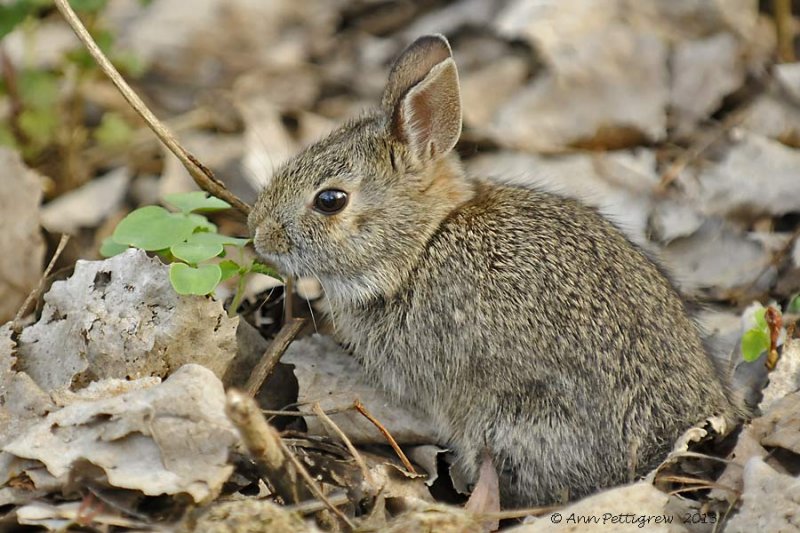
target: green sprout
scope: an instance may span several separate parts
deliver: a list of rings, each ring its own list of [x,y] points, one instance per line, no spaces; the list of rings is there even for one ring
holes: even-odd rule
[[[99,252],[105,257],[115,256],[131,247],[156,253],[170,263],[169,278],[172,286],[178,294],[204,296],[212,293],[220,283],[235,276],[239,276],[236,292],[228,313],[234,315],[243,295],[246,278],[250,273],[262,274],[281,279],[271,267],[257,261],[244,262],[244,248],[250,243],[250,239],[225,236],[218,233],[218,228],[199,212],[214,212],[230,208],[229,203],[214,197],[210,197],[203,191],[165,195],[164,201],[178,211],[171,211],[159,206],[145,206],[133,211],[120,221],[112,235],[103,241]],[[227,257],[226,248],[236,250],[239,258],[238,262]]]
[[[745,332],[741,340],[741,348],[743,359],[748,362],[756,361],[763,353],[770,349],[770,336],[769,327],[766,320],[766,308],[761,308],[756,311],[754,316],[756,323],[754,327]]]

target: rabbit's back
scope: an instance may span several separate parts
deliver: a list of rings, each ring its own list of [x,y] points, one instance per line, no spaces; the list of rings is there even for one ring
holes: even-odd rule
[[[398,293],[368,303],[333,309],[341,338],[362,362],[371,378],[396,397],[426,412],[461,454],[463,467],[474,476],[482,447],[488,447],[504,474],[505,504],[539,504],[551,502],[566,492],[572,498],[618,483],[655,465],[682,430],[712,414],[732,415],[733,408],[679,296],[660,269],[597,212],[575,201],[528,189],[479,183],[474,198],[451,213],[435,232]]]

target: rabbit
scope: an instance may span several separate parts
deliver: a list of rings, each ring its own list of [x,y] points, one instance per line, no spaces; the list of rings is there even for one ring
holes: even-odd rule
[[[413,407],[428,417],[457,455],[458,468],[474,483],[485,450],[498,473],[503,507],[544,505],[582,497],[605,487],[625,483],[657,466],[681,432],[715,414],[732,425],[744,414],[702,344],[700,334],[681,297],[660,267],[597,211],[575,200],[534,189],[500,184],[466,175],[454,150],[461,133],[462,118],[458,73],[448,41],[442,35],[427,35],[410,44],[392,66],[379,108],[346,124],[286,162],[261,191],[247,222],[258,254],[289,276],[316,276],[324,289],[337,340],[359,360],[367,377],[397,403]]]

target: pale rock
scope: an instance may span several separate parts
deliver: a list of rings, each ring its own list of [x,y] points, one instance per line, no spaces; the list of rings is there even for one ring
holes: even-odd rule
[[[800,341],[795,339],[784,344],[780,357],[775,368],[769,374],[769,384],[763,392],[763,399],[759,406],[762,412],[766,412],[780,400],[792,393],[800,389]]]
[[[24,329],[18,340],[18,369],[28,373],[43,390],[81,388],[98,379],[109,378],[134,379],[150,376],[163,377],[186,363],[201,363],[221,377],[236,352],[236,329],[238,318],[229,318],[221,303],[204,297],[178,295],[170,285],[167,267],[140,250],[131,249],[104,261],[77,261],[72,278],[54,283],[44,298],[45,303],[40,321]]]
[[[772,449],[779,448],[791,452],[796,456],[800,454],[800,440],[798,436],[800,432],[800,391],[794,390],[787,395],[764,406],[768,408],[765,414],[753,420],[751,426],[753,431],[758,437],[761,444],[766,447]],[[782,463],[780,457],[776,457],[776,464]],[[792,364],[797,365],[796,361]]]
[[[752,457],[744,467],[744,489],[742,493],[740,509],[726,525],[725,531],[729,533],[748,533],[758,531],[800,531],[800,478],[777,472],[758,457]]]

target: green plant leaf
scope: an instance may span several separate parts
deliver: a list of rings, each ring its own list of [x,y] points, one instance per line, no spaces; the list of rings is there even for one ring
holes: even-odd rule
[[[112,237],[108,237],[103,240],[99,252],[103,257],[109,258],[123,252],[129,248],[129,246],[125,244],[118,243],[114,241]]]
[[[148,251],[156,251],[164,249],[185,241],[195,229],[195,222],[181,214],[171,213],[160,206],[146,206],[129,213],[117,226],[113,235],[113,240],[121,244],[127,244]]]
[[[252,273],[253,272],[269,276],[279,280],[283,281],[283,278],[279,275],[275,269],[265,264],[261,263],[257,261],[253,261],[249,269]]]
[[[765,308],[755,310],[754,317],[757,327],[764,331],[768,331],[768,325],[766,321],[766,317],[765,317],[767,309]]]
[[[23,105],[27,109],[46,109],[52,112],[52,108],[57,104],[59,91],[59,81],[56,75],[50,72],[37,70],[24,70],[20,73],[19,80],[19,92]]]
[[[190,236],[187,241],[191,243],[212,244],[212,243],[224,245],[230,245],[239,247],[243,247],[249,243],[251,239],[243,238],[237,238],[228,236],[213,232],[198,232]]]
[[[800,294],[795,294],[792,298],[788,304],[786,310],[787,313],[800,314]]]
[[[770,345],[770,340],[767,332],[754,328],[747,331],[743,336],[741,342],[741,348],[744,361],[751,362],[757,360],[763,352],[769,349]]]
[[[128,51],[114,51],[109,58],[113,65],[126,74],[131,77],[136,78],[140,77],[147,69],[148,65],[139,57],[133,53]]]
[[[164,201],[187,214],[196,211],[204,211],[209,212],[227,209],[231,207],[228,203],[215,197],[211,197],[204,191],[192,191],[194,192],[169,194],[164,196]]]
[[[184,242],[171,246],[170,250],[173,256],[190,264],[196,264],[217,256],[224,250],[222,244],[208,244]]]
[[[132,137],[133,133],[132,129],[119,113],[113,112],[107,112],[103,114],[100,125],[95,129],[93,134],[98,143],[102,146],[111,147],[121,146],[129,143]]]
[[[224,260],[219,263],[222,273],[221,281],[224,281],[236,275],[241,273],[242,269],[240,265],[235,262],[231,260]]]
[[[173,287],[178,294],[187,295],[197,295],[202,296],[207,295],[214,291],[221,279],[221,270],[219,266],[215,264],[207,265],[202,265],[196,268],[184,263],[174,263],[170,265],[169,274],[170,281]]]
[[[32,144],[38,147],[43,147],[49,144],[53,140],[55,131],[58,125],[58,114],[56,109],[29,108],[22,111],[19,116],[19,124],[21,129],[30,139]]]
[[[23,0],[18,0],[7,5],[4,4],[0,5],[0,38],[12,32],[32,11],[32,7],[29,1]]]
[[[187,213],[179,213],[175,216],[182,216],[193,222],[196,231],[203,233],[216,233],[218,229],[216,225],[211,222],[204,216],[199,214],[193,213],[185,214]]]

